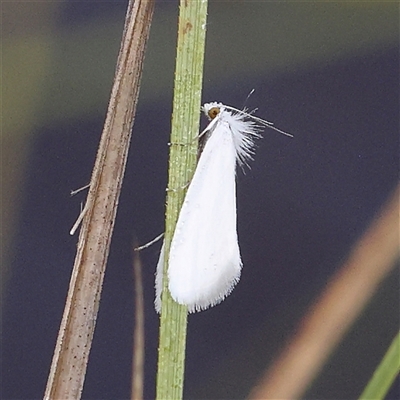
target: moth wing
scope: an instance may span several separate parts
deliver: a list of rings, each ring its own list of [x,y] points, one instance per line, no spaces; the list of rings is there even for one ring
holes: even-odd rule
[[[170,250],[168,271],[169,289],[174,300],[181,304],[187,305],[189,312],[199,311],[221,302],[231,291],[239,279],[242,265],[238,243],[236,217],[236,152],[232,132],[229,125],[226,121],[219,121],[207,142],[202,153],[179,215]]]
[[[161,249],[156,271],[155,288],[156,292],[155,301],[154,301],[156,312],[159,313],[161,312],[161,297],[163,285],[163,270],[164,266],[165,248],[165,241],[163,240],[162,248]]]

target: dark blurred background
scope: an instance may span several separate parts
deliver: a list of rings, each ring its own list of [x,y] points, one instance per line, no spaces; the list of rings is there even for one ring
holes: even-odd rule
[[[238,231],[244,267],[240,283],[221,305],[189,317],[185,387],[185,399],[243,399],[295,331],[299,320],[321,291],[392,192],[398,181],[399,131],[399,27],[398,4],[386,2],[287,2],[210,2],[202,102],[219,101],[241,109],[250,90],[256,89],[245,106],[259,109],[256,114],[295,136],[293,140],[273,131],[265,131],[250,171],[238,174]],[[43,396],[75,255],[77,237],[68,233],[78,215],[86,192],[71,198],[69,192],[89,182],[110,93],[127,4],[123,2],[64,2],[2,2],[2,377],[1,399],[37,399]],[[130,395],[133,320],[135,311],[133,300],[132,241],[136,237],[144,244],[164,230],[164,211],[178,10],[178,2],[160,2],[156,5],[127,169],[122,191],[92,350],[83,395],[84,399],[127,399]],[[384,283],[304,397],[308,399],[350,399],[358,397],[399,328],[398,269]],[[153,308],[155,270],[160,244],[143,251],[146,333],[145,398],[154,398],[159,319]],[[395,388],[388,398],[397,397]]]

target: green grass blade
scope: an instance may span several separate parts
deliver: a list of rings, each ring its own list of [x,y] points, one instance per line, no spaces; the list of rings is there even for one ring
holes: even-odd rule
[[[180,7],[173,109],[169,169],[166,215],[165,246],[165,255],[169,254],[170,243],[186,190],[183,189],[190,180],[195,170],[197,155],[197,140],[193,140],[199,131],[199,125],[204,54],[207,8],[207,1],[189,0],[181,0]],[[170,399],[181,399],[183,394],[184,367],[185,357],[187,313],[187,307],[179,305],[172,300],[168,290],[166,257],[165,256],[159,347],[156,398],[161,400]]]
[[[400,331],[394,339],[385,355],[360,397],[360,400],[372,399],[376,400],[383,399],[389,390],[395,378],[400,370]]]

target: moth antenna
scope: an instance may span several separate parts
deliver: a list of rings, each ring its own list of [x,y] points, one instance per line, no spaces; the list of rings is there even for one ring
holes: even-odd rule
[[[246,116],[251,119],[258,122],[263,125],[289,137],[293,137],[293,135],[278,128],[276,128],[272,122],[265,120],[264,120],[249,113],[245,111],[240,110],[233,107],[224,105],[225,108],[236,112]]]
[[[255,89],[253,88],[249,93],[246,98],[244,102],[245,105],[246,103],[249,99],[252,94],[254,93]]]

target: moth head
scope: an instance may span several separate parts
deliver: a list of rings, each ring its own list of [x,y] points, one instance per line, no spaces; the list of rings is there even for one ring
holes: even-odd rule
[[[221,103],[214,102],[212,103],[207,103],[203,105],[202,110],[209,119],[210,120],[212,120],[216,118],[221,111],[222,105]]]
[[[208,112],[207,114],[210,119],[211,120],[215,118],[219,113],[220,112],[220,108],[218,107],[212,107]]]

